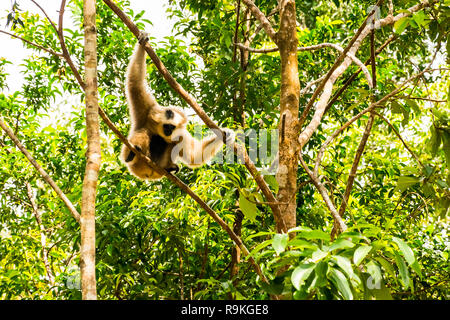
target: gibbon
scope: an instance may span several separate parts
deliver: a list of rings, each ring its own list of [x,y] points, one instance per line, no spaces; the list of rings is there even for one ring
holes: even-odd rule
[[[199,167],[208,161],[219,151],[224,141],[215,134],[207,137],[200,141],[192,137],[186,128],[187,118],[183,111],[176,107],[163,107],[159,105],[147,88],[146,79],[146,53],[144,47],[145,42],[148,41],[148,33],[141,32],[133,54],[128,65],[126,77],[126,94],[130,115],[131,128],[128,139],[133,146],[168,172],[179,172],[178,162],[182,162],[192,168]],[[121,159],[131,173],[142,180],[156,180],[162,178],[160,174],[147,165],[141,156],[123,145],[121,153]],[[224,129],[227,142],[234,137],[232,130]]]

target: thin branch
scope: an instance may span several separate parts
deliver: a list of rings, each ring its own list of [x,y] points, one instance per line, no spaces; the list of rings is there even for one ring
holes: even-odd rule
[[[316,110],[311,121],[305,129],[301,133],[299,137],[299,143],[302,148],[309,140],[318,127],[320,123],[332,92],[333,84],[342,73],[347,69],[351,62],[350,58],[346,57],[346,53],[350,51],[351,55],[356,53],[365,37],[371,32],[372,28],[380,28],[384,26],[393,24],[401,18],[406,17],[423,8],[432,4],[426,0],[395,16],[387,16],[386,18],[375,21],[372,26],[367,26],[368,20],[375,14],[375,10],[383,0],[379,0],[377,4],[365,20],[341,55],[327,74],[325,78],[315,91],[300,118],[299,123],[299,128],[302,127],[309,111],[319,94],[323,90],[316,106]]]
[[[59,17],[58,28],[57,32],[64,58],[69,65],[77,81],[83,89],[84,91],[86,88],[86,84],[83,80],[77,68],[73,62],[66,46],[63,31],[63,17],[65,9],[66,0],[62,0],[59,13]]]
[[[397,136],[404,146],[412,156],[422,168],[424,168],[424,164],[422,163],[418,157],[412,150],[401,136],[400,134],[396,129],[390,122],[387,118],[380,114],[376,112],[374,113],[379,117],[392,129],[396,136]]]
[[[400,92],[406,89],[405,87],[407,84],[415,79],[420,77],[426,72],[432,71],[434,69],[429,69],[427,68],[418,74],[407,79],[395,89],[385,96],[379,100],[371,104],[365,109],[358,114],[354,116],[332,134],[326,140],[322,145],[319,151],[316,159],[315,168],[320,166],[320,163],[326,148],[339,134],[362,116],[367,113],[373,111],[377,107],[382,105]]]
[[[59,53],[47,48],[41,46],[37,44],[27,40],[21,37],[3,30],[0,30],[0,32],[6,34],[10,36],[21,40],[26,43],[39,49],[47,52],[58,57],[62,57],[64,55],[61,53]]]
[[[271,24],[267,18],[254,3],[253,1],[249,0],[242,0],[242,1],[248,8],[252,13],[260,22],[265,31],[270,38],[276,43],[277,43],[277,35]]]
[[[54,23],[50,18],[46,12],[35,0],[31,0],[31,2],[32,2],[42,11],[46,18],[52,26],[56,32],[57,33],[58,33],[58,29]]]
[[[333,203],[329,196],[327,191],[323,184],[321,183],[319,178],[309,169],[303,158],[302,153],[300,149],[299,155],[299,159],[303,168],[307,173],[311,179],[313,183],[321,195],[325,203],[332,215],[336,224],[341,232],[346,231],[347,227],[341,216],[340,216]]]
[[[0,126],[24,155],[27,159],[37,170],[46,182],[51,186],[58,196],[64,203],[67,207],[72,215],[79,224],[80,221],[80,215],[77,211],[72,203],[47,173],[36,161],[19,140],[14,134],[10,128],[4,123],[3,118],[0,117]]]
[[[305,86],[300,92],[300,97],[304,96],[312,86],[320,82],[324,79],[325,75],[324,75],[320,77],[319,78],[312,81]]]
[[[337,100],[349,86],[356,78],[362,70],[360,67],[356,72],[353,73],[351,77],[346,80],[343,85],[338,91],[332,98],[328,104],[325,109],[325,114]],[[380,53],[393,41],[397,39],[397,35],[393,34],[375,51],[375,56],[376,56]],[[369,59],[368,58],[364,64],[366,65],[366,66],[370,64],[371,58],[370,58]]]
[[[38,210],[38,207],[36,203],[30,183],[28,181],[25,183],[27,190],[27,196],[31,204],[33,214],[37,223],[39,229],[41,246],[42,248],[42,257],[47,274],[48,279],[51,286],[53,286],[54,282],[54,277],[48,260],[47,239],[46,241],[45,229],[42,223],[41,216]]]
[[[420,97],[402,96],[397,96],[394,98],[403,99],[421,100],[428,101],[438,103],[446,103],[447,101],[448,100],[431,99],[433,98]]]

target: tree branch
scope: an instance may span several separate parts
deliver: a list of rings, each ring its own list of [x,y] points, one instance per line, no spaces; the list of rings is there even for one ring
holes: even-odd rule
[[[392,129],[396,136],[397,136],[404,146],[412,156],[422,168],[424,168],[424,164],[422,163],[418,157],[412,150],[401,136],[399,132],[396,129],[390,122],[387,118],[380,114],[376,112],[374,113],[380,118]]]
[[[267,18],[254,3],[253,1],[249,0],[242,0],[242,1],[252,13],[255,18],[259,20],[262,26],[267,34],[271,39],[273,41],[277,44],[277,34],[273,28],[271,24]]]
[[[14,143],[25,156],[30,163],[36,168],[39,173],[43,178],[53,189],[58,196],[64,203],[69,210],[72,215],[77,222],[80,223],[80,216],[72,203],[47,173],[36,161],[19,140],[14,134],[12,130],[5,124],[3,119],[4,118],[0,117],[0,126]]]
[[[42,50],[47,52],[58,57],[62,57],[64,55],[61,53],[59,53],[47,48],[41,46],[37,44],[27,40],[21,37],[14,34],[10,33],[6,31],[0,30],[0,32],[8,35],[15,38],[19,39],[28,44]]]
[[[51,286],[55,285],[54,284],[54,278],[48,259],[48,253],[46,241],[45,229],[42,223],[41,216],[38,210],[38,207],[35,200],[35,196],[33,194],[32,188],[28,180],[25,184],[27,189],[27,196],[30,202],[32,209],[32,211],[38,226],[40,235],[40,239],[42,250],[42,257],[47,274],[48,279]]]
[[[309,140],[318,127],[320,123],[332,92],[333,84],[342,73],[347,69],[351,62],[350,58],[346,57],[346,53],[350,51],[351,55],[356,53],[365,37],[370,33],[373,28],[380,28],[384,26],[392,24],[404,17],[408,16],[417,11],[431,4],[426,0],[424,1],[395,16],[388,15],[386,18],[376,21],[370,26],[367,25],[368,19],[374,15],[376,7],[384,0],[379,0],[377,4],[372,11],[367,17],[350,42],[328,73],[325,78],[315,91],[300,118],[299,123],[299,127],[302,126],[311,107],[321,91],[323,91],[316,105],[316,110],[312,120],[299,136],[299,143],[302,148]]]
[[[303,158],[302,151],[301,153],[301,149],[299,153],[299,158],[302,166],[307,173],[311,179],[313,183],[321,195],[325,203],[332,215],[336,224],[341,232],[346,231],[347,227],[345,223],[342,219],[329,196],[327,191],[323,184],[321,183],[319,178],[309,169]]]

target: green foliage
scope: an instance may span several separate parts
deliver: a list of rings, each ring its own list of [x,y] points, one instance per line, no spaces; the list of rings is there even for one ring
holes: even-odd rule
[[[412,285],[409,268],[413,270],[418,276],[422,277],[421,269],[410,247],[402,240],[396,237],[392,237],[371,224],[356,225],[346,232],[341,234],[335,241],[331,242],[328,235],[319,230],[314,230],[303,227],[294,228],[289,232],[294,235],[288,242],[288,234],[275,234],[272,239],[268,241],[268,245],[252,252],[255,257],[263,266],[266,273],[270,279],[270,285],[262,285],[263,289],[270,294],[281,294],[297,299],[392,299],[391,290],[387,287],[386,283],[394,284],[399,282],[406,289]],[[370,238],[364,235],[371,234]]]

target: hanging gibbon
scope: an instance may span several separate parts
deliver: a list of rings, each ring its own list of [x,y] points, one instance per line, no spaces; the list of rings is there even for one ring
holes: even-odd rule
[[[146,77],[146,53],[144,47],[145,42],[148,41],[148,34],[142,32],[129,63],[126,76],[126,94],[130,117],[131,126],[128,141],[137,149],[168,172],[178,172],[179,168],[176,162],[182,162],[192,168],[199,167],[208,161],[219,151],[224,141],[215,134],[207,137],[200,141],[192,137],[186,128],[187,118],[184,112],[176,107],[163,107],[159,105],[147,88]],[[133,175],[144,180],[156,180],[162,178],[160,174],[147,165],[141,156],[123,145],[121,153],[121,159]],[[230,141],[234,136],[232,130],[224,129],[226,134],[226,142]]]

